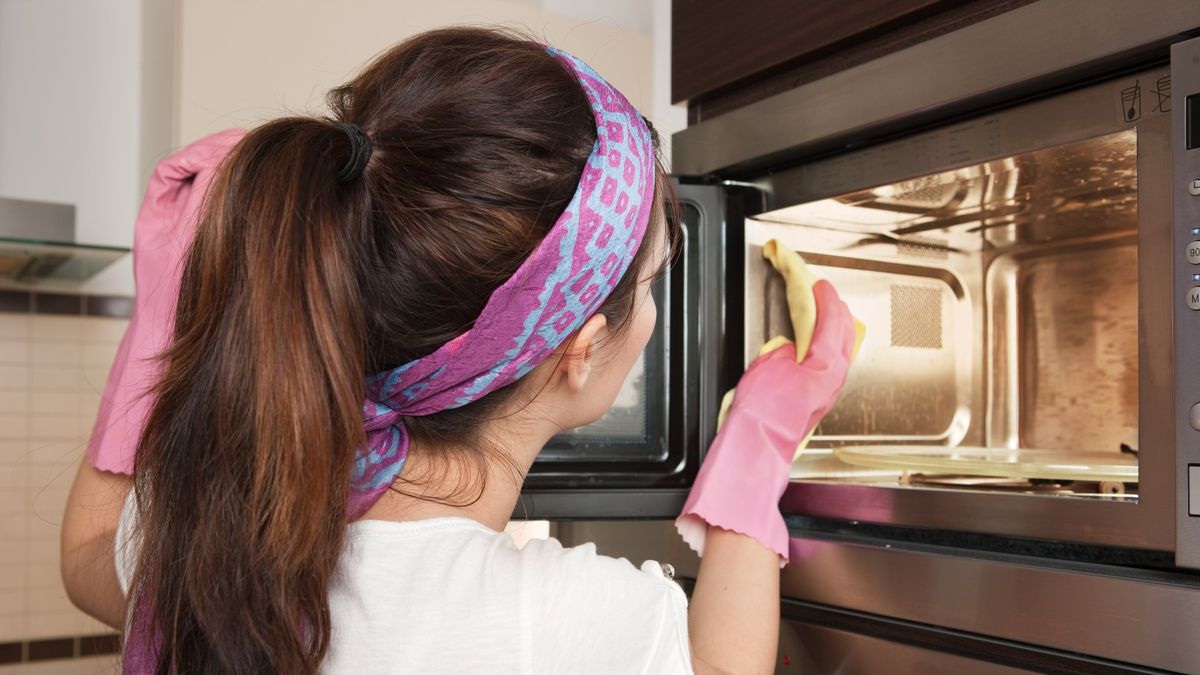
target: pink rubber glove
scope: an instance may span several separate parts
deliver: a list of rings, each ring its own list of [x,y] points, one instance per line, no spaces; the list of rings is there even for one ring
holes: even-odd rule
[[[729,414],[707,454],[676,525],[683,539],[702,556],[708,525],[748,535],[779,554],[782,566],[788,562],[788,530],[777,506],[786,488],[795,451],[834,404],[845,381],[855,343],[855,326],[851,313],[829,282],[820,280],[812,287],[818,311],[808,356],[797,364],[794,344],[788,343],[756,359],[739,381]]]
[[[151,178],[135,225],[134,270],[137,291],[133,313],[113,364],[87,449],[87,457],[95,469],[131,475],[136,447],[153,400],[144,394],[156,381],[160,368],[156,358],[168,345],[171,340],[183,262],[194,236],[202,199],[219,165],[246,132],[239,129],[231,129],[202,138],[159,163]]]

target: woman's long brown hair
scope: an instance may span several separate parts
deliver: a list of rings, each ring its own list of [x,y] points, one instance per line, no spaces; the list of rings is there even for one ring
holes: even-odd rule
[[[134,474],[142,541],[132,601],[158,638],[158,673],[315,673],[328,649],[332,624],[326,595],[342,549],[350,471],[355,451],[364,441],[361,410],[365,376],[423,356],[469,327],[494,289],[510,276],[547,232],[571,197],[595,138],[593,116],[577,81],[539,46],[523,38],[491,30],[464,28],[427,32],[380,55],[357,78],[329,93],[332,117],[288,117],[252,130],[228,157],[212,187],[183,274],[173,344],[163,356],[165,368],[137,454]],[[471,447],[482,423],[511,397],[515,385],[462,408],[406,421],[415,448]],[[370,135],[376,149],[362,177],[342,185],[335,180],[351,149],[337,121],[356,123]],[[626,274],[601,311],[620,326],[632,312],[638,274]],[[646,270],[653,246],[643,246],[631,270]]]

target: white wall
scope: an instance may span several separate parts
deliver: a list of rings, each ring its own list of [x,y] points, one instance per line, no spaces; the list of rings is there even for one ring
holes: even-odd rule
[[[178,123],[175,138],[179,145],[230,126],[250,126],[287,112],[322,112],[324,92],[347,79],[374,55],[417,32],[449,24],[498,24],[528,30],[535,35],[582,58],[622,90],[635,105],[649,113],[654,99],[649,4],[637,0],[607,2],[571,0],[404,0],[256,0],[183,0],[180,40]]]
[[[671,155],[671,136],[687,127],[687,112],[686,105],[672,105],[670,93],[671,77],[671,0],[651,0],[652,13],[652,96],[649,110],[645,112],[661,135],[661,154],[668,166]]]

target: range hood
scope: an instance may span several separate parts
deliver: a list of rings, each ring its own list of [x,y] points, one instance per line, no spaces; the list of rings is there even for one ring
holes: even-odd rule
[[[8,198],[0,198],[0,284],[28,286],[48,282],[58,287],[69,286],[88,279],[130,251],[125,248],[90,245],[76,243],[75,209],[74,205]]]

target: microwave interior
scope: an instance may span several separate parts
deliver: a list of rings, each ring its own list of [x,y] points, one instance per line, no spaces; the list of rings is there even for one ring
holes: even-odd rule
[[[867,331],[838,402],[794,461],[792,480],[887,485],[922,490],[990,491],[1133,502],[1138,499],[1139,389],[1137,129],[1130,129],[767,211],[746,221],[745,362],[749,363],[771,336],[791,334],[782,281],[762,258],[762,245],[774,238],[798,252],[817,276],[829,279]]]

